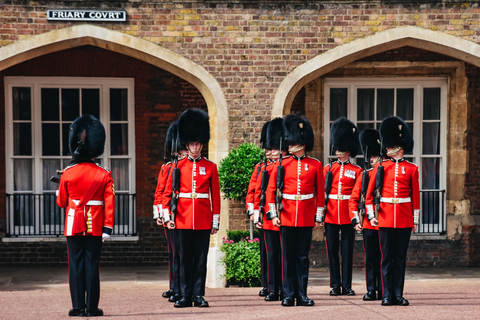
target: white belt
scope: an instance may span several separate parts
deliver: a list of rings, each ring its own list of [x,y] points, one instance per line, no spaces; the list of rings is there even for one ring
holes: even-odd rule
[[[411,198],[410,197],[406,198],[387,198],[381,197],[380,200],[382,202],[395,204],[398,203],[407,203],[411,202]]]
[[[180,192],[179,195],[180,198],[189,198],[194,199],[196,198],[207,199],[209,198],[209,194],[207,193],[184,193]]]
[[[103,201],[99,200],[91,200],[86,203],[86,206],[103,206]],[[80,201],[81,200],[72,200],[73,203],[75,203],[75,205],[78,205]]]
[[[350,199],[350,195],[341,195],[333,194],[329,194],[328,197],[329,199],[340,200],[346,200]]]
[[[284,194],[281,196],[285,199],[290,200],[305,200],[312,199],[314,196],[314,194],[295,195],[291,194]]]

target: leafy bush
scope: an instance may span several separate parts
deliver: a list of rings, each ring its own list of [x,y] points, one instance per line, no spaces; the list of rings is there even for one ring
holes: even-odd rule
[[[250,235],[250,231],[239,230],[235,230],[231,231],[232,230],[227,230],[227,238],[228,240],[232,240],[234,242],[238,242],[243,240],[248,239],[249,235]],[[254,230],[253,232],[253,236],[254,238],[258,238],[259,237],[259,233],[258,230]]]
[[[219,163],[219,173],[220,187],[226,199],[237,200],[245,199],[251,175],[256,164],[260,162],[261,158],[261,149],[256,145],[252,143],[243,143],[237,149],[233,148],[227,156]]]
[[[224,257],[220,260],[225,264],[225,277],[228,282],[238,282],[246,284],[251,287],[260,286],[260,256],[259,239],[257,238],[251,240],[247,237],[237,242],[223,238],[224,242],[220,249],[225,253]]]

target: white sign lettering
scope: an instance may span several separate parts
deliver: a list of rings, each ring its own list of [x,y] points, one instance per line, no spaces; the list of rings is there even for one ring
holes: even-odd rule
[[[47,20],[75,21],[107,21],[111,22],[118,21],[126,21],[126,11],[114,11],[92,10],[47,10]]]

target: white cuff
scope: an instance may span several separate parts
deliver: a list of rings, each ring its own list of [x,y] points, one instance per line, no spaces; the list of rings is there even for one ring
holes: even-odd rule
[[[319,222],[320,223],[324,222],[324,207],[317,207],[315,218],[315,222]]]
[[[153,219],[155,220],[159,218],[160,218],[158,207],[157,205],[153,205]]]
[[[162,210],[163,214],[164,222],[166,223],[170,221],[171,221],[169,210],[167,207],[166,209],[164,209]]]
[[[279,216],[278,215],[277,213],[275,204],[268,204],[269,208],[270,216],[271,218],[275,218]]]
[[[420,211],[421,210],[418,209],[414,210],[414,224],[417,225],[419,224],[420,212]]]
[[[367,216],[368,220],[370,220],[374,218],[375,217],[375,213],[373,207],[373,205],[366,205]]]
[[[252,203],[247,203],[247,213],[248,215],[252,215],[254,212],[254,204]]]
[[[214,214],[213,217],[212,225],[212,229],[214,229],[218,230],[219,228],[220,218],[220,214]]]
[[[354,218],[351,220],[355,222],[355,224],[361,223],[361,222],[358,211],[352,211],[353,215],[354,213]]]
[[[254,214],[253,220],[254,224],[255,224],[259,223],[260,217],[260,211],[258,210],[253,210],[253,216]]]

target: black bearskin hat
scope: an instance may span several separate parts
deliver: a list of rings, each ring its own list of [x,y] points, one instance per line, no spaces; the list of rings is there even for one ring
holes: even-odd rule
[[[95,117],[89,114],[85,114],[75,119],[73,123],[70,125],[69,134],[69,149],[73,159],[75,160],[82,159],[91,159],[100,156],[104,151],[105,142],[106,138],[105,129],[102,123]],[[85,134],[83,142],[81,142],[83,133],[85,130]]]
[[[177,152],[186,149],[180,143],[178,135],[178,120],[173,123],[170,126],[167,131],[166,136],[166,155],[164,156],[171,155],[172,153],[172,147],[174,152]]]
[[[333,123],[331,127],[330,140],[330,144],[334,151],[346,152],[350,152],[350,157],[354,158],[357,154],[359,149],[359,136],[358,129],[354,123],[344,117],[340,117]]]
[[[178,121],[178,128],[180,143],[184,146],[191,142],[198,142],[204,144],[208,144],[210,137],[210,133],[209,118],[208,114],[204,111],[200,109],[188,109],[181,114]]]
[[[300,116],[293,114],[289,114],[284,118],[283,125],[285,142],[281,144],[283,150],[288,150],[289,146],[294,145],[305,145],[305,151],[312,151],[314,146],[314,135],[313,130],[308,120],[305,116]]]
[[[282,151],[286,151],[288,149],[285,147],[284,138],[284,133],[283,124],[284,120],[281,118],[276,118],[272,120],[271,120],[269,125],[267,129],[266,136],[267,141],[266,144],[267,145],[267,149],[271,149],[280,150],[280,140],[282,140]]]
[[[392,148],[397,146],[402,147],[405,153],[409,153],[413,150],[414,142],[409,126],[400,118],[396,116],[392,116],[384,119],[381,124],[379,129],[383,148]]]
[[[269,127],[270,121],[267,121],[263,126],[261,131],[260,144],[261,149],[268,149],[267,146],[267,128]]]
[[[374,129],[364,129],[359,135],[360,143],[364,157],[369,160],[373,156],[380,156],[381,150],[380,139],[380,135],[378,130]]]

